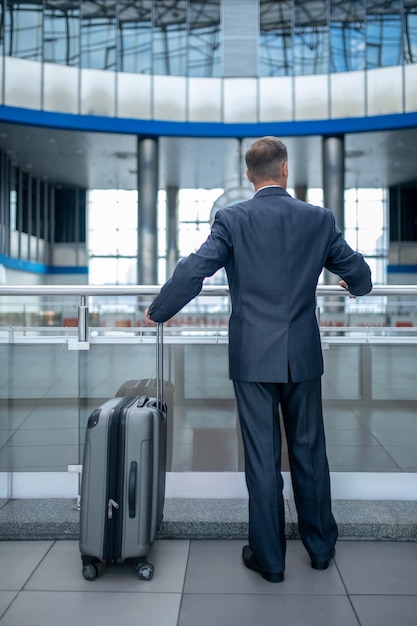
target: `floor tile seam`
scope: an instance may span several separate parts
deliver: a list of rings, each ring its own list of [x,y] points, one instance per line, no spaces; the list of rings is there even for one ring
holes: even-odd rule
[[[181,593],[183,594],[185,589],[187,576],[191,553],[192,539],[189,539],[188,542],[187,556],[185,562],[184,574],[183,578],[182,587]]]
[[[185,596],[185,591],[188,569],[190,560],[192,540],[188,540],[188,548],[184,574],[181,593],[181,596],[179,604],[178,611],[177,626],[180,624],[181,612],[182,612],[184,596]]]
[[[345,590],[345,594],[344,594],[347,599],[353,613],[358,623],[358,626],[361,626],[361,622],[358,615],[349,592],[348,587],[346,583],[340,570],[340,568],[337,563],[337,554],[336,554],[333,559],[334,565],[344,589]]]
[[[283,591],[285,583],[280,583],[279,589],[271,585],[271,591],[245,591],[239,592],[233,591],[229,592],[225,591],[191,591],[187,590],[183,592],[183,596],[193,596],[197,595],[206,596],[233,596],[237,598],[251,596],[269,596],[273,595],[278,596],[286,596],[311,598],[315,597],[348,598],[348,594],[339,592],[331,593],[323,591],[307,592],[287,591]]]
[[[353,601],[352,597],[348,594],[346,596],[350,607],[357,621],[359,626],[362,626],[359,616],[355,607]]]
[[[415,593],[401,592],[394,593],[394,592],[390,593],[382,592],[352,592],[347,594],[349,598],[362,597],[379,597],[383,598],[392,597],[406,597],[417,598],[417,589]]]
[[[28,583],[32,577],[41,565],[56,543],[56,540],[50,541],[50,545],[46,551],[43,555],[38,561],[34,569],[30,574],[24,583],[21,588],[21,591],[25,590],[25,588]]]
[[[14,596],[10,603],[9,604],[1,614],[0,612],[0,622],[2,621],[3,617],[5,617],[8,612],[11,608],[14,603],[15,603],[21,592],[22,591],[16,591]]]
[[[72,589],[50,589],[26,588],[17,591],[17,594],[31,593],[42,594],[93,594],[121,596],[122,595],[132,595],[164,596],[171,596],[175,597],[184,595],[182,591],[173,591],[161,590],[157,591],[138,589],[139,590],[119,589]],[[0,590],[1,591],[16,591],[14,590]]]
[[[374,438],[379,442],[380,447],[382,447],[384,451],[389,458],[401,472],[408,471],[406,467],[401,467],[397,461],[395,461],[388,448],[397,448],[395,447],[401,448],[405,446],[407,446],[407,444],[398,445],[382,444],[373,433]],[[412,447],[416,447],[415,444],[414,446],[410,446]]]

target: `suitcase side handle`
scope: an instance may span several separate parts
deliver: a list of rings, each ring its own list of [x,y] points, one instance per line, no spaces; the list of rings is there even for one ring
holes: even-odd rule
[[[128,483],[128,501],[129,517],[134,518],[136,514],[136,493],[137,471],[137,461],[132,461],[130,467]]]

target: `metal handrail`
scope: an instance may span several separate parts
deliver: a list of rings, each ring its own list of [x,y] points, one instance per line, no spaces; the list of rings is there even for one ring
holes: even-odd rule
[[[0,296],[16,296],[39,295],[58,296],[67,295],[87,297],[92,296],[120,296],[124,295],[139,296],[154,296],[159,293],[161,286],[157,285],[115,285],[111,286],[75,285],[1,285],[0,290]],[[417,285],[379,285],[373,287],[372,291],[366,296],[401,296],[408,295],[417,296]],[[318,296],[349,296],[347,291],[337,285],[318,285],[316,292]],[[199,295],[206,296],[219,296],[223,297],[229,295],[229,287],[225,285],[208,285],[203,287]]]
[[[85,345],[89,340],[89,329],[87,297],[92,296],[119,296],[154,297],[159,293],[160,285],[148,285],[122,286],[118,285],[108,286],[76,285],[38,285],[34,286],[8,285],[0,287],[0,296],[80,296],[80,303],[78,307],[78,342]],[[387,285],[383,286],[375,286],[369,296],[417,296],[417,285]],[[316,292],[317,296],[350,296],[347,291],[338,285],[318,285]],[[228,285],[217,286],[213,285],[203,287],[199,295],[206,296],[228,297],[229,293]]]

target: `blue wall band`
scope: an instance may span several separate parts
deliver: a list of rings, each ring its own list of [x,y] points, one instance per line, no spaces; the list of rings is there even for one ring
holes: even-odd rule
[[[3,254],[0,254],[0,264],[9,269],[34,273],[41,274],[55,274],[67,275],[71,274],[84,275],[88,274],[88,266],[52,266],[31,261],[9,257]]]
[[[402,264],[398,265],[388,265],[387,268],[387,273],[395,274],[402,273],[406,274],[407,273],[413,274],[416,273],[417,275],[417,264],[401,265]]]
[[[332,135],[350,133],[383,131],[408,128],[417,126],[417,112],[363,117],[341,118],[324,120],[245,123],[197,122],[181,122],[83,115],[52,112],[0,105],[0,121],[19,124],[66,130],[75,130],[89,132],[103,132],[152,136],[210,137],[225,138],[248,137],[257,137],[265,135],[286,136]]]

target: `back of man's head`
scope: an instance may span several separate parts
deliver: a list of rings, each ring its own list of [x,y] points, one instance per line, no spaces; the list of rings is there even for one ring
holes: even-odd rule
[[[275,181],[278,185],[281,181],[282,171],[283,164],[287,162],[287,149],[284,143],[278,138],[271,136],[265,136],[253,142],[246,153],[245,158],[249,179],[255,186],[264,181]]]

